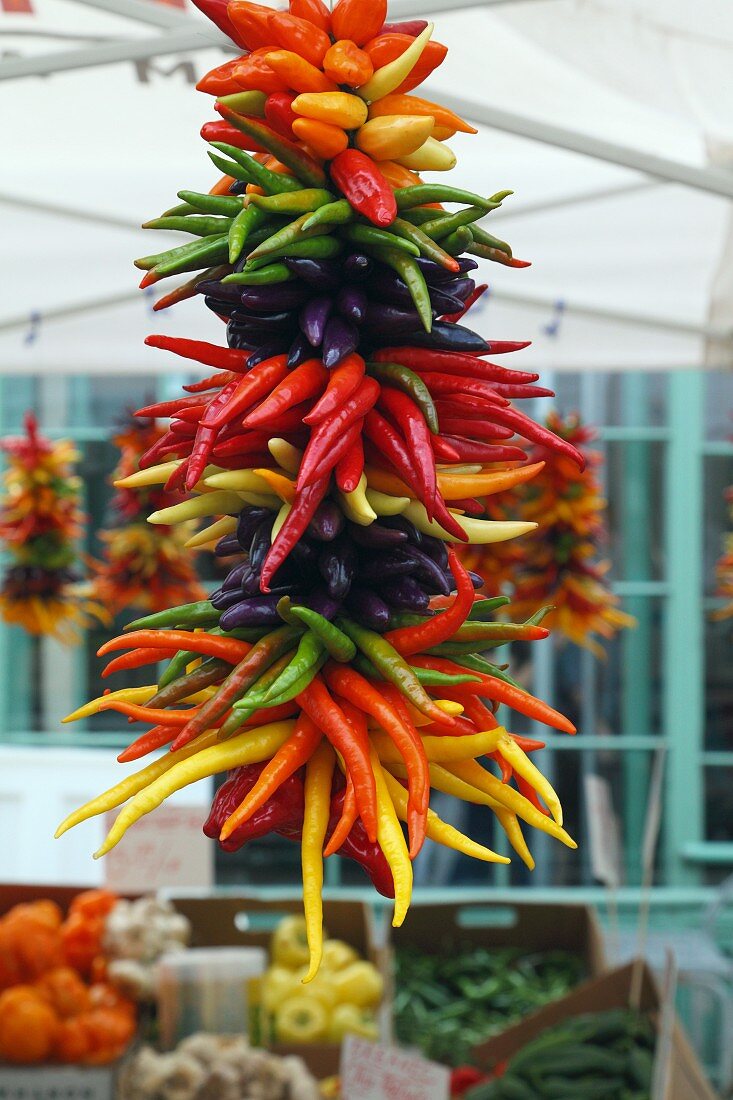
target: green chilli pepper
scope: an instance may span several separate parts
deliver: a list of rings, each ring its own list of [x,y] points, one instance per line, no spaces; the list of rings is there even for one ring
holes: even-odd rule
[[[430,430],[434,434],[438,434],[439,430],[438,415],[429,390],[421,378],[414,372],[401,364],[391,363],[375,363],[369,362],[367,366],[368,373],[377,378],[393,385],[409,395],[420,409]]]
[[[324,646],[318,637],[308,629],[301,638],[296,651],[290,662],[277,679],[273,682],[265,693],[264,700],[266,702],[273,698],[284,694],[317,663],[324,651]]]
[[[159,683],[159,689],[147,705],[164,707],[184,699],[198,691],[210,686],[223,680],[231,668],[227,661],[215,658],[209,658],[189,673],[184,674],[164,683],[162,677]],[[196,658],[199,654],[192,654],[191,659]]]
[[[273,172],[262,165],[246,152],[226,143],[212,142],[213,147],[231,158],[231,162],[219,157],[209,151],[209,156],[213,163],[225,173],[243,181],[254,183],[261,187],[268,194],[277,194],[287,191],[300,190],[302,186],[300,182],[290,176]]]
[[[196,211],[228,217],[235,217],[243,208],[242,198],[236,196],[212,195],[183,190],[176,193],[183,201],[184,205],[188,205]]]
[[[469,675],[448,674],[436,670],[420,668],[410,665],[409,667],[423,686],[448,686],[471,682],[479,682],[479,678]],[[383,680],[384,678],[377,669],[362,653],[358,653],[356,657],[350,662],[356,670],[366,677],[373,680]]]
[[[153,613],[130,622],[124,628],[125,632],[133,630],[177,627],[181,628],[203,626],[208,626],[219,621],[222,612],[216,610],[209,600],[202,600]]]
[[[328,259],[338,255],[342,246],[340,241],[335,236],[323,235],[310,236],[263,256],[259,256],[251,261],[251,266],[246,267],[248,272],[257,271],[275,259],[288,258]],[[327,227],[318,227],[323,230]]]
[[[264,109],[268,94],[255,90],[248,90],[219,97],[217,102],[224,105],[232,111],[249,116],[264,117]]]
[[[249,254],[248,263],[261,258],[283,255],[286,250],[294,244],[299,242],[328,234],[330,227],[322,225],[309,230],[304,230],[304,224],[310,215],[303,214],[269,236]]]
[[[352,221],[355,215],[354,211],[347,199],[341,199],[322,206],[309,216],[304,225],[304,229],[309,229],[322,224],[335,225],[346,224]]]
[[[418,247],[421,255],[446,268],[452,268],[454,264],[454,258],[448,253],[421,229],[417,226],[402,218],[397,217],[392,224],[391,231],[398,236],[410,241]]]
[[[439,721],[446,721],[446,716],[427,693],[412,668],[389,642],[378,634],[346,618],[338,620],[337,625],[347,634],[387,681],[395,685],[415,707],[427,716]]]
[[[295,174],[302,183],[293,180],[297,187],[306,186],[321,188],[326,186],[328,178],[321,166],[304,152],[301,148],[285,138],[281,137],[266,124],[250,117],[244,117],[225,105],[220,111],[221,116],[233,126],[253,139],[272,154]],[[295,190],[295,187],[289,187],[288,190]]]
[[[398,274],[407,285],[414,304],[425,328],[429,333],[432,328],[432,306],[428,286],[422,272],[412,256],[407,256],[398,249],[379,246],[371,246],[366,250],[377,259],[389,266]]]
[[[228,232],[232,223],[231,219],[212,216],[163,216],[142,224],[142,228],[147,229],[168,230],[186,232],[199,237],[204,237]]]
[[[503,667],[495,665],[476,654],[469,654],[461,656],[457,656],[453,658],[454,662],[467,668],[483,674],[495,677],[517,688],[522,688],[512,677],[508,675]]]
[[[505,252],[508,256],[512,257],[512,249],[507,243],[496,238],[478,226],[473,226],[471,230],[473,238],[475,243],[484,245],[490,248]]]
[[[365,246],[382,247],[390,247],[413,256],[420,256],[420,251],[418,246],[388,231],[372,226],[358,223],[353,225],[348,225],[344,231],[345,237],[354,243]]]
[[[334,204],[334,195],[328,190],[321,188],[302,188],[302,189],[271,196],[254,194],[249,196],[249,204],[270,212],[277,213],[308,214],[327,206]]]
[[[436,240],[441,240],[447,238],[455,231],[464,226],[470,225],[485,215],[485,211],[478,206],[471,206],[454,213],[434,216],[431,220],[423,223],[422,231]]]
[[[144,270],[153,270],[160,278],[217,264],[227,260],[228,252],[228,242],[226,234],[199,239],[170,250],[159,257],[146,257],[135,261],[135,266]],[[157,261],[150,264],[151,259]]]
[[[463,203],[482,207],[486,212],[501,205],[501,200],[514,192],[505,191],[489,198],[485,198],[477,194],[457,188],[437,183],[429,183],[398,189],[393,193],[399,210],[404,210],[436,202],[444,202]]]
[[[227,283],[247,285],[270,285],[285,282],[292,279],[293,275],[283,263],[273,263],[258,269],[233,273],[226,276],[222,279],[222,283]]]
[[[238,260],[246,243],[254,231],[261,227],[268,219],[267,213],[261,210],[256,206],[249,206],[241,209],[231,225],[229,232],[229,261],[232,265]]]
[[[461,226],[447,237],[443,239],[442,244],[445,250],[454,256],[460,255],[464,252],[473,248],[473,239],[472,230],[467,226]]]
[[[477,600],[469,612],[468,619],[471,621],[487,621],[497,609],[510,603],[510,598],[506,596],[499,596],[484,600]]]
[[[350,662],[355,656],[357,651],[354,642],[342,631],[323,616],[309,608],[301,605],[292,605],[290,597],[285,596],[278,602],[277,609],[279,615],[287,622],[292,622],[296,620],[304,624],[316,635],[332,657],[341,662]]]

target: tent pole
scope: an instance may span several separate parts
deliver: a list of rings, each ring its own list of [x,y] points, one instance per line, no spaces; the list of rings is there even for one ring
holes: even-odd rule
[[[140,39],[117,39],[92,47],[34,56],[10,58],[0,62],[0,80],[16,79],[32,76],[39,76],[62,71],[75,70],[193,50],[223,47],[232,50],[236,49],[228,38],[218,32],[194,25],[193,29],[173,30],[169,33]]]
[[[441,90],[440,99],[442,104],[475,123],[638,171],[657,179],[680,184],[728,198],[733,198],[733,173],[722,169],[689,165],[637,149],[500,108]]]
[[[142,23],[164,29],[176,29],[182,26],[190,28],[196,21],[192,20],[189,16],[165,3],[151,3],[147,0],[75,0],[80,4]]]
[[[491,223],[510,218],[514,220],[538,213],[542,213],[567,207],[574,207],[618,197],[624,197],[660,186],[659,181],[641,180],[625,185],[603,188],[548,200],[543,200],[514,207],[510,204],[491,212]]]
[[[451,14],[463,10],[478,7],[486,8],[529,1],[527,0],[391,0],[389,12],[391,20],[396,21],[412,17],[423,17],[435,13]]]
[[[142,228],[130,220],[117,217],[111,214],[97,213],[63,205],[22,198],[0,192],[0,205],[5,205],[21,209],[34,211],[79,221],[134,231],[138,231]]]

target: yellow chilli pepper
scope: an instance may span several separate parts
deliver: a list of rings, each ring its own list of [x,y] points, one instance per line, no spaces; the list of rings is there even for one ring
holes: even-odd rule
[[[242,765],[256,763],[269,758],[277,751],[292,733],[293,721],[287,720],[268,724],[251,730],[225,741],[201,749],[193,756],[175,761],[173,766],[134,796],[118,815],[104,842],[94,855],[95,860],[106,854],[119,842],[130,827],[143,816],[151,812],[175,792],[197,781]]]
[[[146,469],[136,471],[128,476],[115,480],[113,483],[116,488],[136,489],[165,483],[172,474],[176,471],[182,460],[178,459],[150,467]]]
[[[240,470],[223,471],[207,478],[206,485],[212,489],[229,490],[239,492],[250,492],[263,493],[269,495],[272,490],[278,493],[278,490],[261,469],[244,469]],[[275,471],[266,470],[268,475],[277,473]]]
[[[370,754],[375,778],[377,801],[377,839],[392,872],[395,891],[393,926],[398,928],[403,923],[411,902],[413,873],[405,838],[387,785],[386,774],[381,766],[375,747],[371,745]]]
[[[543,800],[558,825],[563,826],[563,812],[559,797],[550,783],[515,741],[509,735],[501,738],[497,746],[498,751],[507,762],[511,764],[515,772],[529,783]]]
[[[286,502],[281,506],[275,519],[273,522],[271,532],[271,539],[274,541],[285,522],[290,512],[292,505]]]
[[[423,736],[422,740],[428,760],[432,762],[456,763],[468,760],[473,761],[477,757],[493,751],[499,738],[504,731],[500,728],[493,730],[462,736]],[[382,761],[390,766],[403,763],[403,759],[385,733],[375,732],[372,736],[372,741]]]
[[[339,91],[334,92],[308,93],[299,94],[293,101],[291,107],[295,114],[333,125],[347,130],[356,129],[366,122],[368,111],[365,103],[359,96]]]
[[[471,545],[484,545],[507,541],[524,535],[536,529],[537,523],[491,521],[461,516],[460,521]],[[417,501],[412,501],[405,510],[404,515],[423,533],[433,535],[446,541],[453,541],[453,536],[449,535],[436,521],[429,520],[423,505]]]
[[[576,842],[555,822],[536,809],[529,800],[507,784],[502,783],[498,778],[481,766],[476,759],[451,762],[448,769],[459,777],[489,794],[527,823],[559,840],[571,849],[577,848]]]
[[[154,511],[148,518],[148,523],[169,525],[208,515],[219,515],[231,513],[240,514],[242,501],[238,493],[225,491],[215,491],[188,499],[170,507]]]
[[[366,498],[369,504],[378,516],[386,516],[402,514],[409,503],[410,498],[406,496],[397,496],[386,493],[367,487],[366,492]]]
[[[323,908],[322,899],[323,877],[323,850],[330,814],[330,798],[335,756],[330,744],[324,740],[307,763],[304,787],[304,812],[301,847],[304,910],[310,958],[308,971],[302,980],[304,984],[312,981],[320,967],[323,949]]]
[[[426,833],[429,839],[482,861],[506,864],[510,863],[509,859],[474,841],[441,819],[433,810],[428,809]],[[384,778],[398,815],[402,821],[407,821],[408,794],[404,787],[388,772],[384,771]]]
[[[455,153],[447,146],[433,137],[428,137],[423,145],[413,153],[396,158],[398,163],[414,171],[448,171],[455,167],[457,160]]]
[[[473,475],[455,473],[450,471],[438,472],[438,486],[444,499],[462,499],[468,497],[482,497],[510,489],[535,477],[545,465],[541,462],[523,466],[508,470],[490,471],[484,470]]]
[[[378,69],[368,82],[357,89],[358,95],[369,104],[395,91],[409,75],[417,63],[431,38],[434,28],[434,23],[429,23],[426,28],[422,31],[399,57]]]
[[[505,833],[512,847],[531,872],[535,867],[535,861],[528,847],[516,814],[503,807],[497,806],[493,811]]]
[[[394,159],[406,156],[417,151],[431,135],[433,127],[433,119],[427,116],[412,116],[395,114],[372,119],[368,121],[361,127],[356,136],[357,147],[375,160]]]
[[[137,772],[127,776],[115,785],[71,813],[60,825],[55,833],[56,839],[79,823],[118,807],[149,785],[179,762],[217,743],[217,730],[212,730],[203,734],[175,753],[169,752]]]
[[[294,446],[284,439],[279,437],[274,437],[268,441],[268,448],[273,457],[280,467],[288,473],[292,475],[297,475],[299,471],[303,452],[298,448]]]
[[[193,548],[202,547],[211,543],[215,543],[221,538],[236,531],[238,519],[237,516],[225,516],[203,529],[187,540],[184,544],[186,548]]]
[[[377,514],[371,506],[366,495],[367,480],[363,473],[357,486],[352,492],[346,493],[339,491],[339,499],[346,517],[353,522],[361,526],[368,526],[377,519]]]

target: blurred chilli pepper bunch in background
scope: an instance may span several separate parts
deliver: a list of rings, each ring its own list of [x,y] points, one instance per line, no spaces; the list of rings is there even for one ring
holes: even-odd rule
[[[161,526],[152,527],[146,522],[149,511],[172,506],[184,499],[180,492],[167,492],[160,487],[148,489],[130,489],[118,484],[138,469],[139,457],[162,436],[163,430],[152,420],[131,418],[111,440],[121,453],[112,479],[118,490],[111,502],[114,518],[113,524],[98,534],[104,546],[102,560],[94,564],[94,591],[97,598],[114,615],[128,607],[157,612],[173,604],[204,598],[204,591],[198,580],[193,562],[185,547],[185,541],[193,534],[194,524],[183,524],[176,528]]]
[[[81,584],[73,569],[78,557],[75,543],[81,536],[85,517],[80,509],[81,482],[73,473],[73,467],[79,456],[69,441],[52,442],[39,434],[35,417],[29,412],[25,418],[25,435],[0,441],[0,449],[6,457],[7,467],[3,475],[0,503],[0,538],[12,560],[4,572],[0,594],[0,611],[6,622],[20,625],[30,634],[51,636],[70,644],[78,641],[78,632],[95,618],[106,619],[103,608],[88,598],[88,587]]]
[[[463,567],[452,544],[498,545],[534,530],[537,521],[485,518],[483,501],[533,479],[559,459],[582,467],[584,460],[572,441],[536,423],[513,402],[552,394],[536,385],[539,376],[492,361],[526,347],[525,341],[488,341],[460,322],[487,288],[472,277],[482,259],[516,270],[527,266],[481,224],[512,192],[484,195],[421,180],[420,172],[449,170],[456,161],[445,140],[473,127],[412,91],[447,55],[427,22],[388,25],[386,0],[338,0],[331,13],[321,0],[291,0],[287,13],[244,0],[195,0],[242,51],[200,81],[219,115],[201,130],[219,175],[208,193],[181,189],[179,202],[145,227],[190,234],[187,242],[137,260],[144,288],[183,273],[186,279],[156,302],[158,311],[197,294],[221,321],[224,345],[154,334],[146,343],[206,369],[178,398],[145,406],[136,415],[170,421],[120,487],[192,491],[192,499],[154,510],[150,522],[167,526],[207,516],[210,524],[187,541],[235,561],[212,596],[142,617],[98,651],[111,657],[104,674],[166,663],[148,686],[113,690],[73,712],[67,721],[113,709],[146,727],[119,756],[124,763],[170,748],[65,819],[58,835],[85,819],[120,808],[98,857],[111,850],[134,823],[180,788],[224,771],[230,773],[216,795],[204,830],[229,851],[272,831],[300,842],[309,962],[302,981],[311,982],[321,964],[323,859],[338,852],[359,862],[379,892],[395,899],[393,923],[403,922],[412,896],[412,863],[427,838],[489,863],[509,860],[458,831],[429,808],[433,790],[488,808],[527,867],[535,866],[519,821],[571,847],[558,796],[530,758],[544,743],[512,734],[495,714],[501,706],[567,733],[576,732],[569,720],[516,684],[490,651],[514,639],[542,640],[544,608],[534,606],[523,623],[495,621],[507,598],[482,596],[482,578]],[[542,460],[529,462],[519,439],[542,447]]]
[[[712,617],[717,620],[727,619],[733,616],[733,531],[727,533],[724,537],[724,546],[723,553],[716,563],[716,576],[717,584],[716,595],[725,601],[724,606],[716,611]],[[733,522],[733,485],[726,490],[725,496],[728,506],[730,518]]]
[[[563,418],[556,411],[549,414],[546,427],[583,452],[586,464],[583,470],[563,456],[551,457],[541,444],[533,444],[530,456],[534,462],[545,462],[538,476],[497,498],[487,498],[487,514],[496,519],[539,523],[537,535],[519,544],[492,548],[490,552],[476,546],[463,550],[463,560],[485,578],[489,591],[510,593],[512,612],[516,615],[530,614],[540,601],[553,604],[552,626],[574,644],[586,647],[598,657],[604,657],[603,647],[592,636],[610,639],[618,630],[634,626],[635,619],[621,611],[606,576],[611,562],[598,559],[608,538],[605,520],[606,502],[602,497],[597,472],[603,460],[600,453],[586,449],[593,438],[593,430],[582,424],[577,414]]]

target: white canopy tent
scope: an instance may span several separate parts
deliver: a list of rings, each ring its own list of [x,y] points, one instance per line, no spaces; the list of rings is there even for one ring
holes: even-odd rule
[[[733,236],[731,226],[733,131],[733,9],[723,0],[560,0],[391,0],[391,19],[436,15],[436,36],[450,47],[448,58],[427,84],[425,94],[449,105],[480,126],[480,135],[451,140],[460,158],[454,181],[487,193],[510,186],[516,193],[489,221],[533,267],[523,272],[486,265],[492,292],[473,324],[493,338],[533,338],[532,363],[540,369],[648,369],[733,364]],[[139,292],[132,258],[172,244],[172,236],[139,231],[139,223],[173,204],[179,187],[208,189],[213,175],[197,130],[212,113],[209,98],[194,91],[195,78],[226,58],[227,40],[185,0],[4,0],[0,6],[0,99],[3,117],[0,198],[4,280],[0,309],[0,370],[9,373],[148,373],[174,366],[172,360],[141,345],[148,331],[161,331],[217,339],[221,324],[194,301],[152,317],[149,298]]]

